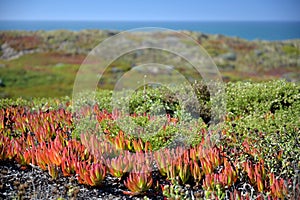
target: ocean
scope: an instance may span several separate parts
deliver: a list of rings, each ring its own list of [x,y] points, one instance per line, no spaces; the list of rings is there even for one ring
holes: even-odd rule
[[[45,30],[54,30],[61,29],[77,31],[85,29],[117,30],[122,31],[135,28],[148,27],[158,27],[176,30],[182,30],[197,31],[209,34],[221,34],[223,35],[237,37],[249,40],[265,40],[272,41],[277,40],[300,39],[300,22],[287,22],[283,21],[261,22],[248,21],[244,22],[218,21],[166,21],[2,21],[0,23],[0,30],[24,30],[28,31]]]

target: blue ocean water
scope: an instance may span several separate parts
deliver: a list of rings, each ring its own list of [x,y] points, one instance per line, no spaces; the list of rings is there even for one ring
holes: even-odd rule
[[[198,31],[210,34],[220,34],[228,36],[234,36],[250,40],[256,40],[254,39],[274,41],[275,40],[300,39],[300,22],[287,22],[283,21],[273,22],[239,22],[221,21],[217,22],[193,21],[0,21],[0,30],[25,30],[29,31],[42,30],[54,30],[61,29],[77,31],[84,29],[93,29],[116,30],[127,30],[135,28],[148,27],[156,27],[167,28],[177,30],[183,30]]]

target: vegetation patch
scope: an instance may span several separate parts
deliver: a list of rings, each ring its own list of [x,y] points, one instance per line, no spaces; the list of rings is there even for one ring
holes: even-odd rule
[[[65,186],[56,188],[57,192],[50,191],[51,197],[63,198],[99,197],[122,197],[132,199],[259,199],[295,199],[299,196],[300,140],[299,136],[300,118],[300,106],[299,85],[282,81],[273,81],[264,83],[251,83],[243,82],[226,84],[227,101],[224,122],[215,128],[205,121],[205,115],[198,119],[192,118],[186,120],[183,116],[166,114],[162,117],[163,123],[157,123],[157,116],[151,116],[145,108],[160,100],[176,114],[177,101],[168,95],[164,96],[154,89],[147,88],[147,93],[151,94],[152,101],[145,101],[143,93],[138,92],[132,97],[132,113],[126,116],[130,123],[121,124],[117,121],[125,119],[121,111],[113,110],[110,106],[112,91],[98,91],[95,100],[81,98],[87,105],[75,111],[69,98],[53,99],[34,99],[30,101],[22,99],[15,100],[3,99],[0,104],[0,147],[1,175],[13,172],[27,174],[34,170],[42,182],[48,184],[53,188],[67,180],[71,183],[65,182]],[[34,191],[39,183],[23,179],[22,190],[17,182],[7,182],[6,175],[0,177],[1,186],[0,191],[3,198],[23,198],[38,197]],[[209,105],[210,97],[205,85],[194,85],[199,102],[206,102],[201,105]],[[154,131],[150,134],[140,135],[136,132],[125,131],[140,128]],[[85,122],[78,123],[79,118]],[[48,177],[47,181],[42,177]]]

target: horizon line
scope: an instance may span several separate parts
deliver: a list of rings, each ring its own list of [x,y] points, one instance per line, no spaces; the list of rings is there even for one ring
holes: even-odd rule
[[[273,20],[275,19],[269,20],[223,20],[225,19],[217,20],[105,20],[85,19],[75,19],[77,20],[71,19],[0,19],[0,21],[24,21],[22,22],[31,21],[41,21],[46,22],[44,21],[59,22],[59,21],[66,22],[300,22],[300,20]]]

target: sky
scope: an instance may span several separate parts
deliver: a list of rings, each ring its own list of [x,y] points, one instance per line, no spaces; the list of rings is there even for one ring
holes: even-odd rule
[[[119,21],[300,21],[300,0],[0,0],[0,20],[72,20]]]

